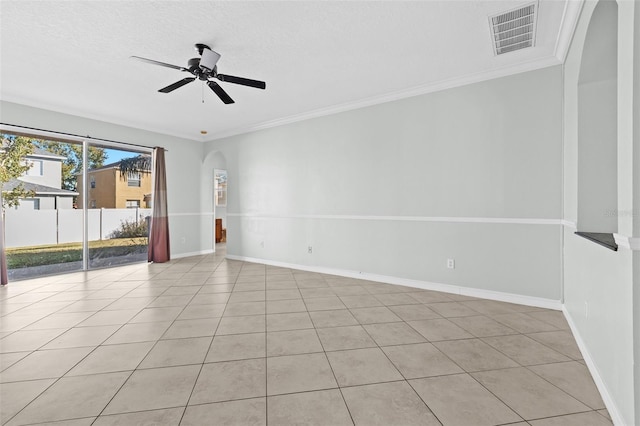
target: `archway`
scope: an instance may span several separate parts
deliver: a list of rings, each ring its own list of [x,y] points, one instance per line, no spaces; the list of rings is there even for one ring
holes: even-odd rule
[[[578,86],[578,231],[589,233],[616,233],[618,228],[617,159],[617,46],[618,6],[615,1],[600,1],[594,11],[587,31],[581,63]]]

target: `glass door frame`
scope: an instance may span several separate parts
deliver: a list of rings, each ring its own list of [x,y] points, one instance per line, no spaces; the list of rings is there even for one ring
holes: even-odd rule
[[[89,239],[89,191],[90,187],[88,174],[89,174],[88,160],[89,146],[91,145],[103,148],[114,149],[142,154],[148,154],[152,159],[152,164],[150,178],[152,183],[151,194],[152,206],[154,202],[153,182],[155,182],[155,157],[153,148],[149,148],[140,146],[135,146],[114,142],[97,139],[86,139],[82,138],[83,150],[83,170],[82,174],[83,190],[83,246],[83,271],[95,270],[103,268],[97,267],[91,268],[90,264]]]
[[[81,271],[85,272],[91,270],[89,266],[89,241],[88,237],[89,231],[88,190],[88,157],[89,145],[95,145],[113,149],[130,150],[134,148],[136,152],[151,155],[155,163],[154,149],[152,148],[139,145],[121,143],[95,138],[75,136],[57,132],[0,123],[0,132],[29,137],[74,144],[82,145],[82,157],[83,161],[82,180],[83,184],[82,211],[82,233],[83,237],[82,246],[82,267]],[[155,167],[152,167],[151,174],[151,183],[155,182]],[[154,198],[153,188],[152,187],[151,195],[152,203]]]

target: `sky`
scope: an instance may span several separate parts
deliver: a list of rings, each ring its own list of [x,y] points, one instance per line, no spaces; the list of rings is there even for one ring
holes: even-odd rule
[[[105,149],[107,156],[105,163],[106,164],[117,162],[124,158],[128,158],[139,155],[137,153],[128,151],[124,151],[115,149]]]

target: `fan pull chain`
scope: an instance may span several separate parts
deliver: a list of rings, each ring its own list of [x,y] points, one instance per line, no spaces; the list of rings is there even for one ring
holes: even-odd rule
[[[202,91],[202,95],[201,93],[202,98],[202,102],[203,104],[205,103],[204,98],[204,80],[201,85]]]

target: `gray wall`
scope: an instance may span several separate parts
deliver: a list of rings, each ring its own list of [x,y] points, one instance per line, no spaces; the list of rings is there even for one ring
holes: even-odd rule
[[[208,155],[220,153],[225,157],[229,174],[228,219],[228,252],[232,255],[303,265],[309,265],[441,283],[560,301],[561,193],[561,68],[557,66],[274,128],[207,143]],[[455,258],[456,269],[446,269],[446,258]],[[486,218],[497,219],[497,223],[489,223]]]
[[[160,146],[169,150],[166,156],[168,204],[172,256],[195,253],[212,249],[211,243],[202,245],[200,221],[203,216],[200,204],[200,195],[201,169],[203,148],[202,143],[147,131],[45,110],[7,102],[0,101],[3,122],[11,124],[82,135],[89,135],[93,137],[120,141],[149,147]]]
[[[578,84],[578,136],[579,140],[578,159],[578,227],[579,231],[608,233],[617,232],[617,154],[617,7],[616,1],[609,1],[600,5],[601,12],[591,20],[582,55]]]
[[[640,128],[637,124],[640,113],[640,48],[640,5],[636,2],[621,1],[617,3],[617,15],[604,27],[601,18],[611,14],[617,2],[586,1],[564,67],[564,219],[577,224],[577,230],[606,222],[594,218],[612,207],[588,203],[598,200],[582,199],[589,196],[590,185],[597,184],[604,174],[609,191],[615,193],[615,197],[600,199],[607,203],[615,202],[609,225],[617,229],[619,241],[628,241],[616,253],[575,235],[573,226],[565,226],[563,251],[565,312],[572,326],[576,337],[615,423],[628,425],[639,424],[640,399],[638,390],[640,375],[637,370],[640,362],[637,346],[639,321],[638,288],[640,284],[638,269],[638,250],[629,250],[629,237],[638,241],[640,214],[632,207],[638,203],[638,179],[633,176],[640,168]],[[617,98],[614,109],[601,110],[602,102],[611,101],[610,91],[608,97],[581,98],[580,84],[586,74],[588,82],[610,77],[611,52],[600,54],[596,60],[588,54],[590,47],[585,47],[586,39],[602,43],[616,36],[616,22],[618,43],[614,48],[617,52]],[[593,154],[593,138],[581,128],[581,121],[603,120],[615,125],[614,140],[615,162],[611,158],[610,151],[604,155],[603,169],[589,167],[582,159]],[[613,173],[613,182],[607,179]]]

